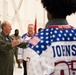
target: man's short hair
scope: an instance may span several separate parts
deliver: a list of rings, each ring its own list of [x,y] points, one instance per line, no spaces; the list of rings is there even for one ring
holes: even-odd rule
[[[41,28],[39,28],[38,31],[39,32],[43,29]]]
[[[6,25],[7,21],[5,21],[1,24],[1,28],[2,30],[5,25]]]
[[[15,28],[15,32],[20,30],[16,29]]]

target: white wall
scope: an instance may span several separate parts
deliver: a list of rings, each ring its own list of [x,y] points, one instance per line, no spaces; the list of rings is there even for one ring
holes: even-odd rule
[[[76,29],[76,13],[69,16],[67,16],[67,18],[69,25],[71,25],[75,27]]]
[[[0,9],[1,7],[0,12],[0,19],[1,21],[8,20],[12,25],[12,29],[11,34],[13,34],[15,29],[18,28],[20,31],[20,35],[25,34],[23,33],[27,32],[27,27],[29,23],[30,23],[34,24],[35,20],[35,15],[37,18],[37,29],[41,27],[41,28],[45,28],[44,27],[47,21],[46,11],[44,10],[42,4],[41,5],[41,0],[23,0],[23,1],[18,13],[19,15],[16,16],[16,18],[13,22],[13,19],[15,15],[16,12],[14,10],[17,8],[15,7],[14,9],[15,4],[13,7],[12,1],[16,1],[15,2],[18,9],[19,3],[22,1],[20,0],[0,0]],[[67,16],[67,19],[70,25],[74,25],[72,26],[76,27],[76,21],[75,23],[76,18],[76,14],[72,14],[71,16]],[[17,17],[18,16],[18,19]]]
[[[23,0],[21,7],[19,11],[20,20],[20,24],[16,18],[13,24],[12,21],[15,14],[14,8],[13,7],[12,0],[7,0],[8,4],[8,8],[6,9],[8,9],[7,16],[8,21],[10,21],[12,25],[12,29],[13,27],[11,34],[14,32],[15,28],[18,28],[20,31],[20,35],[21,35],[26,32],[27,32],[27,27],[29,23],[30,23],[34,24],[35,20],[35,16],[37,19],[37,29],[41,27],[42,28],[43,28],[45,23],[44,20],[45,22],[44,18],[44,14],[45,16],[44,10],[40,1],[42,0]],[[20,0],[15,0],[15,2],[17,6],[17,9],[20,1]]]
[[[3,0],[0,0],[0,21],[3,21]]]

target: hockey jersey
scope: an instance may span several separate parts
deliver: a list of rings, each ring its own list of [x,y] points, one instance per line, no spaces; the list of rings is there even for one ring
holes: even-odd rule
[[[73,27],[69,25],[52,25],[54,26],[49,26],[37,34],[33,37],[32,38],[29,42],[28,48],[27,48],[30,54],[26,55],[31,58],[30,59],[30,60],[28,64],[29,65],[28,70],[28,75],[76,75],[76,29]]]
[[[18,48],[18,59],[24,59],[26,62],[26,57],[28,53],[27,50],[28,49]],[[23,35],[21,39],[23,43],[24,42],[28,42],[28,41],[31,37],[28,36],[27,33]]]

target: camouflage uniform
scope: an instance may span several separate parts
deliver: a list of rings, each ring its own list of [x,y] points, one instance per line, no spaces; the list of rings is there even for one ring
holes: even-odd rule
[[[0,34],[0,75],[13,75],[13,47],[11,45],[12,40],[10,36],[6,36],[2,31]],[[26,44],[24,43],[22,43],[17,46],[21,47],[26,48]]]
[[[12,49],[14,49],[14,53],[16,60],[17,63],[19,68],[21,68],[20,63],[17,56],[18,56],[18,47],[17,46]],[[10,36],[13,37],[11,38],[18,40],[16,39],[20,39],[20,38],[19,34],[18,36],[15,36],[14,34]]]

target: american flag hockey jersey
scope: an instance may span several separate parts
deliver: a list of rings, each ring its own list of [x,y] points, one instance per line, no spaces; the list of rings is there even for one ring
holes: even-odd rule
[[[26,61],[26,56],[28,53],[27,49],[19,48],[18,49],[18,59],[22,59]],[[27,35],[29,34],[26,33],[22,35],[21,41],[24,42],[28,42],[28,41],[31,37]]]
[[[28,50],[30,54],[27,55],[30,57],[30,60],[28,64],[30,65],[28,69],[28,75],[76,75],[76,29],[73,27],[69,25],[63,25],[59,26],[61,25],[57,26],[53,25],[54,26],[50,26],[46,28],[42,31],[34,36],[29,42]]]

